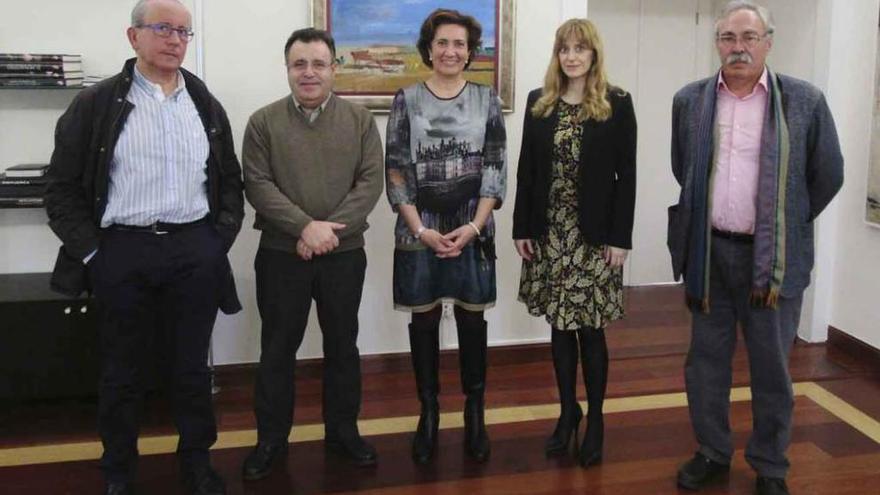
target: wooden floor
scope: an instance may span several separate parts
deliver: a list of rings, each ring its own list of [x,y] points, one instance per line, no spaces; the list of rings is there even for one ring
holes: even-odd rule
[[[583,471],[569,457],[545,459],[542,445],[557,416],[555,384],[547,345],[491,349],[487,417],[492,445],[491,459],[481,466],[462,456],[461,397],[455,354],[444,353],[442,360],[441,429],[439,454],[431,465],[419,467],[409,459],[409,443],[419,410],[408,355],[366,357],[363,361],[364,380],[361,430],[380,452],[380,465],[371,469],[356,468],[324,451],[320,421],[320,362],[303,362],[298,374],[298,400],[292,445],[285,465],[266,480],[250,483],[241,481],[240,466],[255,438],[252,405],[253,367],[226,367],[218,370],[216,405],[220,437],[211,458],[227,481],[229,494],[295,494],[359,492],[381,494],[425,493],[562,494],[566,493],[645,494],[677,493],[674,480],[677,466],[691,457],[695,447],[683,392],[683,366],[689,338],[688,319],[679,287],[628,289],[628,318],[608,330],[611,359],[606,416],[605,463]],[[799,342],[793,352],[790,366],[796,392],[789,486],[797,494],[876,494],[880,485],[880,374],[874,365],[824,345],[809,345]],[[99,494],[103,484],[96,460],[101,450],[94,428],[95,399],[0,405],[0,494]],[[143,422],[138,484],[141,494],[183,494],[177,479],[174,432],[164,401],[158,396],[149,399]],[[752,494],[755,477],[742,458],[751,423],[746,355],[741,345],[735,358],[731,418],[736,450],[730,477],[702,493]]]

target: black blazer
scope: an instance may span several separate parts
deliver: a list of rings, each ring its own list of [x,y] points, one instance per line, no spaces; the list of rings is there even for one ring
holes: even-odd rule
[[[80,92],[59,120],[55,132],[55,148],[51,158],[45,201],[50,227],[62,241],[51,282],[53,290],[75,297],[89,288],[86,266],[81,260],[98,247],[101,234],[99,226],[106,204],[112,151],[133,105],[124,99],[130,88],[136,58],[127,60],[120,73]],[[209,156],[206,164],[208,198],[211,221],[229,249],[240,229],[244,214],[241,169],[234,151],[233,134],[225,111],[200,79],[185,70],[181,70],[189,93],[203,122],[209,143]],[[231,269],[227,273],[227,283],[222,295],[221,308],[226,314],[241,309],[235,290]]]
[[[635,197],[636,171],[635,167],[637,128],[631,95],[618,88],[610,87],[608,95],[612,110],[611,117],[602,123],[591,119],[584,122],[579,167],[578,209],[579,227],[586,241],[593,245],[609,245],[631,250]],[[550,185],[552,179],[553,139],[558,119],[558,109],[545,119],[532,117],[531,109],[542,93],[541,88],[530,92],[524,120],[522,144],[518,166],[513,232],[513,239],[538,239],[547,232],[546,218]]]

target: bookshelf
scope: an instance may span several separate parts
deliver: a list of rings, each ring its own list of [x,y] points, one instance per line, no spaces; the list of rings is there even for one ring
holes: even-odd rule
[[[3,323],[0,338],[0,400],[18,400],[48,398],[94,396],[97,389],[99,369],[97,318],[93,299],[87,297],[71,298],[51,291],[49,287],[50,273],[20,273],[16,274],[0,274],[0,319]]]
[[[65,397],[95,396],[99,372],[97,316],[94,301],[86,295],[74,298],[53,292],[48,284],[52,274],[42,271],[54,261],[57,241],[47,227],[42,196],[38,189],[43,184],[28,184],[29,178],[6,178],[2,187],[27,187],[26,191],[0,191],[0,230],[6,241],[0,251],[3,272],[24,270],[28,273],[0,273],[0,363],[0,398],[2,402]],[[4,136],[0,140],[0,174],[10,167],[23,162],[38,162],[47,163],[52,152],[52,138],[55,122],[82,86],[0,86],[0,112]]]
[[[0,90],[16,90],[20,91],[23,90],[27,91],[36,90],[45,90],[56,91],[60,90],[65,91],[79,91],[85,88],[87,86],[0,86]]]
[[[44,203],[41,196],[21,196],[22,201],[17,201],[7,200],[2,189],[9,186],[0,185],[0,209],[4,210],[13,209],[40,209],[44,208]],[[71,94],[82,90],[86,86],[0,86],[0,90],[7,91],[26,92],[43,92],[47,91],[52,92],[60,92],[64,94]],[[3,180],[3,170],[0,170],[0,180]],[[64,110],[59,108],[59,114]],[[4,166],[10,166],[13,164],[4,164]]]

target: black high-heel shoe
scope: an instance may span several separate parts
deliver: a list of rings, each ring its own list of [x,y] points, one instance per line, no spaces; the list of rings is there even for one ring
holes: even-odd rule
[[[604,435],[604,422],[602,416],[587,419],[587,426],[578,456],[578,462],[583,468],[602,463],[602,455]]]
[[[570,449],[575,455],[577,451],[579,426],[583,415],[580,405],[576,404],[570,412],[561,414],[553,433],[547,439],[545,443],[545,454],[549,457],[560,455],[566,453]]]

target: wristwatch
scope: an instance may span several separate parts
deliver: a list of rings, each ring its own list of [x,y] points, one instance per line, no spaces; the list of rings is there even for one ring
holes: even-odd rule
[[[420,236],[427,230],[425,226],[421,225],[422,226],[419,226],[414,235],[414,237],[418,240],[420,240]]]

